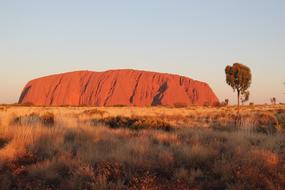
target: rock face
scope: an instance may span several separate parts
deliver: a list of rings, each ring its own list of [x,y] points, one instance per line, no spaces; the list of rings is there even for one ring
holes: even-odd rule
[[[209,86],[205,83],[193,80],[189,78],[177,75],[133,70],[112,70],[110,71],[100,72],[80,71],[54,75],[49,76],[33,80],[28,83],[23,90],[19,100],[20,104],[30,103],[34,105],[58,106],[63,105],[73,105],[114,106],[118,105],[139,106],[162,105],[202,105],[207,104],[212,105],[218,102],[218,99]]]

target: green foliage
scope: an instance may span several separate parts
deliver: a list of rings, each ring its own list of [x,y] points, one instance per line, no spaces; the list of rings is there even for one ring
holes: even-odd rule
[[[0,138],[0,149],[4,147],[8,142],[8,140],[3,138]]]
[[[175,104],[174,102],[174,107],[177,108],[183,108],[187,107],[187,104],[182,102],[176,102]]]
[[[225,99],[225,105],[229,105],[229,99]]]
[[[276,99],[275,97],[274,97],[270,99],[271,103],[271,104],[276,105],[277,100]]]
[[[249,100],[250,92],[248,91],[246,91],[242,94],[241,101],[243,104]]]
[[[279,111],[275,114],[277,119],[278,119],[279,124],[282,129],[285,129],[285,110],[283,109],[279,109],[281,110],[277,110]]]
[[[104,111],[97,109],[90,109],[89,111],[89,109],[84,111],[81,113],[88,115],[98,115],[102,117],[106,114],[108,113],[105,111]]]
[[[234,91],[237,91],[238,105],[238,113],[239,115],[240,99],[240,95],[243,95],[242,103],[243,103],[249,100],[249,91],[246,90],[250,87],[252,79],[251,72],[250,68],[242,64],[238,63],[234,63],[233,66],[226,66],[225,70],[226,78],[226,83],[232,87]]]
[[[206,102],[204,102],[203,106],[208,107],[210,106],[210,104],[207,100]]]
[[[228,65],[225,70],[226,76],[226,83],[232,87],[234,91],[236,90],[242,93],[243,93],[250,87],[252,78],[250,68],[242,64],[238,63],[234,63],[232,67]]]
[[[10,122],[11,125],[18,125],[22,126],[24,125],[33,126],[39,124],[43,125],[44,126],[50,127],[54,126],[55,122],[54,114],[49,112],[48,112],[41,115],[40,115],[36,113],[32,113],[27,115],[19,116],[14,117]]]
[[[229,99],[226,99],[220,103],[220,106],[228,106],[229,104]]]
[[[149,118],[137,117],[126,117],[119,116],[115,117],[110,117],[98,120],[96,119],[94,119],[90,122],[94,125],[99,124],[97,123],[102,123],[110,127],[111,128],[125,128],[137,130],[144,129],[159,129],[167,131],[169,131],[173,129],[173,126],[172,126],[168,123],[160,119]]]
[[[55,123],[54,114],[49,112],[48,112],[44,114],[40,117],[40,119],[42,124],[46,126],[53,126]]]

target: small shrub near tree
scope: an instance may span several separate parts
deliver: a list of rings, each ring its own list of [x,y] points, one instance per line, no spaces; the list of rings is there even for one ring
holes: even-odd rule
[[[273,97],[270,99],[270,101],[272,105],[276,105],[277,100],[275,99],[277,98]]]
[[[229,105],[229,99],[225,99],[224,103],[226,107],[227,106]]]
[[[228,106],[229,104],[229,99],[225,99],[224,101],[220,102],[220,106]]]
[[[241,100],[243,106],[247,101],[249,101],[250,92],[248,91],[247,91],[243,93],[241,97]]]

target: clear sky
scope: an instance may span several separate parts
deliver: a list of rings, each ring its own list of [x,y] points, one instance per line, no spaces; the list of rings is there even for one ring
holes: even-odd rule
[[[231,103],[236,103],[235,95],[231,89],[225,82],[224,67],[238,61],[252,68],[253,78],[251,89],[251,101],[257,103],[269,102],[269,98],[274,96],[279,101],[285,102],[285,87],[283,83],[285,79],[285,0],[111,0],[76,0],[24,0],[0,0],[0,103],[10,103],[17,102],[20,93],[26,82],[34,78],[51,74],[77,70],[91,70],[100,71],[119,68],[130,68],[180,74],[209,83],[220,99],[230,98]]]

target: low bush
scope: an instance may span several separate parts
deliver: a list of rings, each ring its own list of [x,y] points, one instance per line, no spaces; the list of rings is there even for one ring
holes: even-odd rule
[[[24,103],[18,105],[23,106],[30,107],[35,105],[31,102],[28,102]]]
[[[112,107],[127,107],[127,105],[121,104],[116,104],[118,105],[109,106]]]
[[[40,117],[39,115],[35,113],[32,113],[28,115],[18,116],[17,116],[13,118],[12,119],[10,123],[12,125],[32,125],[40,123]]]
[[[32,155],[32,157],[30,157],[31,161],[36,161],[36,162],[48,160],[52,159],[58,152],[58,146],[55,142],[55,139],[52,138],[51,135],[42,135],[41,137],[36,140],[35,140],[34,144],[27,146],[27,155]]]
[[[263,113],[262,112],[258,113],[248,114],[241,117],[241,128],[249,130],[260,133],[268,134],[272,134],[276,133],[279,129],[280,127],[279,122],[277,118],[274,114],[268,113]]]
[[[108,126],[112,128],[125,128],[137,130],[142,129],[159,129],[169,131],[175,128],[168,123],[160,119],[151,118],[143,117],[124,117],[118,116],[116,117],[110,117],[102,119],[93,119],[91,122],[92,125],[96,125],[99,123],[101,123]]]
[[[210,105],[210,103],[208,102],[204,102],[203,105],[205,107],[209,107]]]
[[[279,125],[279,123],[277,119],[273,114],[263,113],[258,113],[255,115],[256,119],[254,127],[253,125],[254,129],[258,132],[261,132],[267,134],[272,134],[277,132]]]
[[[174,103],[174,107],[177,108],[183,108],[187,107],[187,104],[186,103],[178,102],[176,103]]]
[[[39,187],[44,188],[49,187],[47,188],[56,189],[60,188],[60,186],[65,180],[70,178],[71,172],[71,171],[73,167],[70,163],[65,160],[57,159],[52,159],[50,162],[50,160],[42,162],[40,162],[29,167],[28,167],[27,171],[28,175],[27,176],[28,180],[32,183],[33,186],[36,185]]]
[[[4,147],[8,142],[8,140],[0,137],[0,149]]]
[[[285,130],[285,110],[280,110],[282,109],[278,110],[275,114],[276,117],[279,123],[281,129]]]
[[[105,111],[104,111],[97,109],[92,109],[88,110],[90,109],[83,111],[83,114],[89,115],[93,116],[91,115],[100,115],[98,116],[102,117],[106,114],[108,113]]]
[[[17,116],[11,119],[13,120],[10,121],[10,125],[23,125],[28,126],[39,125],[39,124],[50,127],[54,125],[55,124],[55,120],[54,115],[53,113],[48,112],[42,115],[41,115],[34,113],[28,114],[30,115]]]
[[[53,126],[55,123],[54,114],[49,112],[46,113],[40,116],[41,123],[46,126]]]

